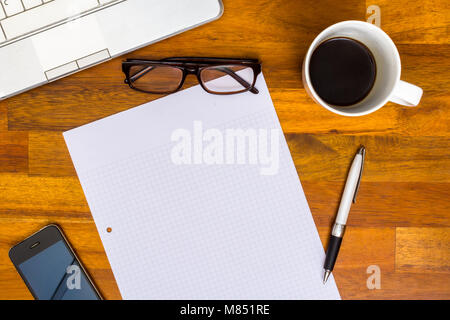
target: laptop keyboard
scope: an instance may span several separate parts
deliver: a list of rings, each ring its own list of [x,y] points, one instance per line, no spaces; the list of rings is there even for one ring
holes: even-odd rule
[[[0,0],[0,46],[8,42],[38,33],[59,24],[65,23],[76,18],[96,11],[110,5],[123,1],[125,0]]]

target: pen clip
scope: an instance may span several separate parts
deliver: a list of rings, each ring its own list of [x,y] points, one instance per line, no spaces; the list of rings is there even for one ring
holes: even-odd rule
[[[362,174],[364,166],[364,163],[366,151],[364,146],[361,146],[357,153],[358,155],[359,153],[362,157],[360,172],[354,195],[353,199],[353,203],[357,202],[356,201],[356,197],[359,190]]]

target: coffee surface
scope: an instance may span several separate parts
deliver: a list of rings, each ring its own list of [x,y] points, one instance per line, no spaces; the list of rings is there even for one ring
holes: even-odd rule
[[[340,37],[326,40],[317,47],[311,56],[309,72],[312,85],[317,94],[328,104],[339,106],[351,106],[363,100],[369,93],[374,85],[376,74],[376,65],[372,54],[366,46],[356,40]]]

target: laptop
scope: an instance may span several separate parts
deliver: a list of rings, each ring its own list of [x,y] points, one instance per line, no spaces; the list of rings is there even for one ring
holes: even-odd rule
[[[219,18],[224,10],[221,0],[0,0],[0,100],[7,98],[27,90],[50,82],[131,51]]]

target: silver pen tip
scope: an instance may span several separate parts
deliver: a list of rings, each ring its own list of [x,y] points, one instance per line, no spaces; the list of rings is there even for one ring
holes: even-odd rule
[[[363,146],[361,146],[358,151],[357,154],[363,155],[365,152],[365,147]]]
[[[325,270],[323,279],[323,283],[324,285],[327,281],[331,273],[331,271],[329,270]]]

